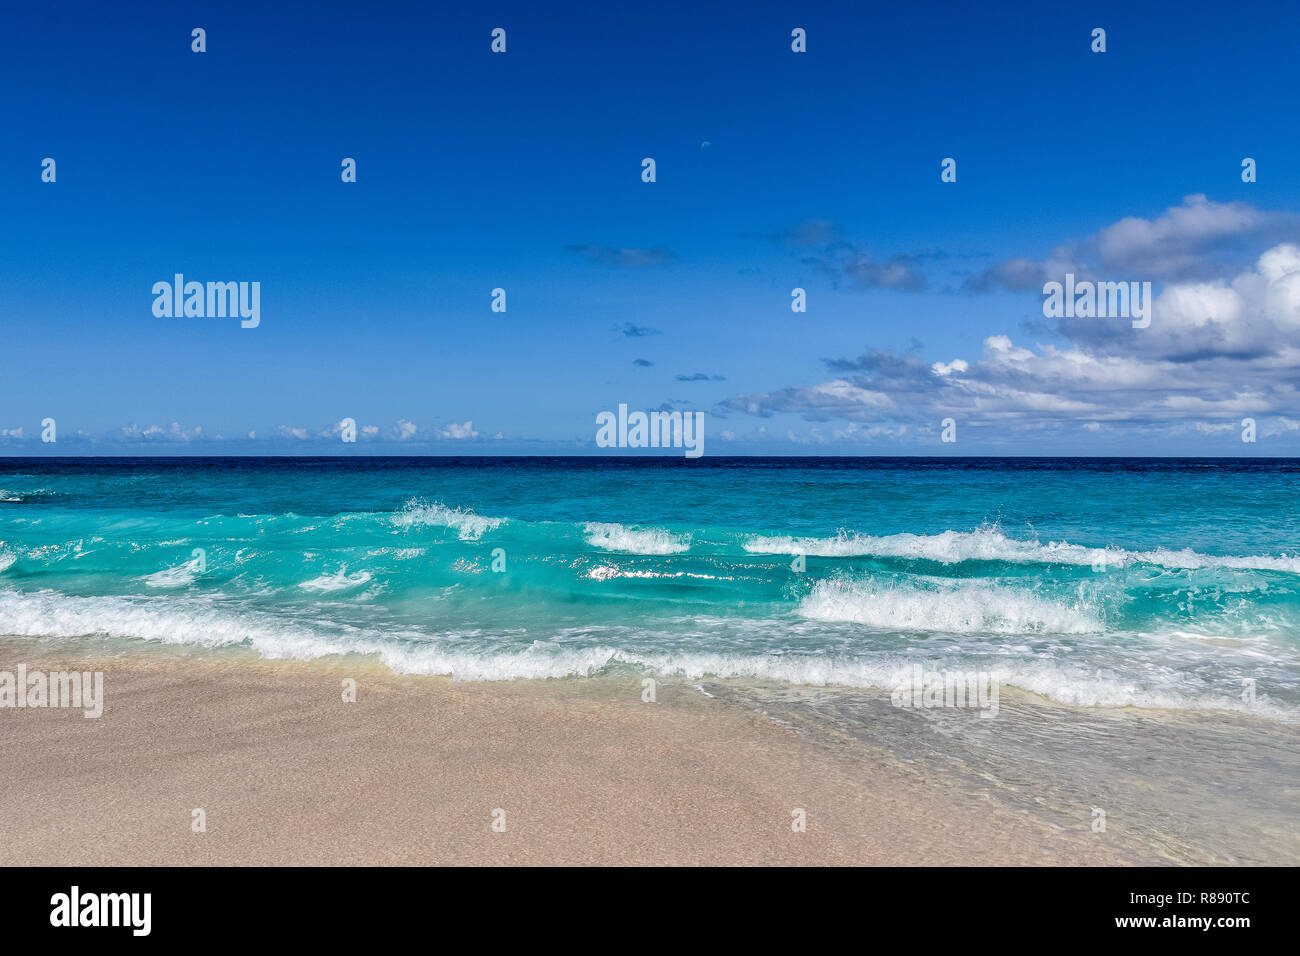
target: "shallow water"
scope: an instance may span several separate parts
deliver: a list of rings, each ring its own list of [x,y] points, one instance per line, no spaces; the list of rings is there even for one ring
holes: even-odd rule
[[[1003,695],[996,716],[985,719],[976,710],[900,708],[882,693],[841,688],[814,688],[736,681],[702,681],[699,688],[710,695],[759,711],[843,752],[845,742],[877,747],[914,766],[921,786],[982,795],[1119,851],[1120,858],[1136,864],[1300,865],[1300,827],[1296,827],[1296,808],[1300,795],[1300,728],[1235,714],[1067,707],[1013,692]]]
[[[339,652],[367,653],[398,671],[487,679],[598,674],[622,667],[694,679],[734,677],[808,685],[890,688],[911,665],[994,674],[1000,682],[1069,705],[1239,712],[1288,723],[1300,715],[1300,511],[1300,462],[1275,460],[551,459],[332,459],[0,460],[0,633],[246,646],[268,656],[308,658]]]

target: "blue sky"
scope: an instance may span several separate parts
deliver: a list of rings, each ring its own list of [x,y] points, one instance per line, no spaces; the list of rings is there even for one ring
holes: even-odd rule
[[[1300,454],[1300,400],[1291,381],[1300,347],[1300,280],[1288,243],[1300,243],[1294,4],[1273,4],[829,5],[746,3],[560,8],[321,3],[278,14],[260,4],[8,5],[1,16],[0,315],[0,454],[580,453],[594,449],[595,414],[619,406],[706,411],[706,453],[829,454],[1043,453]],[[1102,279],[1152,281],[1159,298],[1151,330],[1116,322],[1056,326],[1042,317],[1041,279],[1068,270]],[[179,272],[199,281],[260,281],[262,322],[153,316],[151,286]],[[364,428],[359,444],[343,447],[331,430],[347,416]],[[57,445],[38,441],[44,417],[58,421]],[[957,444],[939,443],[941,418],[957,421]],[[1240,442],[1241,418],[1258,420],[1258,442]],[[791,288],[807,289],[808,312],[790,312]],[[957,159],[957,183],[940,183],[942,158]],[[1258,160],[1258,182],[1241,182],[1242,157]],[[340,182],[342,158],[357,159],[357,183]],[[493,27],[507,30],[507,53],[489,51]],[[807,30],[807,53],[790,51],[792,28]],[[507,312],[490,311],[492,288],[507,289]],[[192,28],[207,30],[207,53],[191,52]],[[657,182],[641,182],[641,158],[656,159]],[[1092,28],[1107,30],[1107,52],[1090,51]],[[57,182],[41,182],[43,158],[57,160]]]

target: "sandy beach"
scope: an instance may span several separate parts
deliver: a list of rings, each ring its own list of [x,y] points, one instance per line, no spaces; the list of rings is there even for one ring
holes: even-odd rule
[[[101,718],[51,708],[0,711],[0,749],[5,754],[6,784],[0,791],[0,863],[69,865],[412,864],[1106,864],[1126,861],[1094,833],[1062,831],[924,766],[906,764],[871,744],[845,741],[834,747],[755,711],[706,696],[687,684],[660,683],[655,703],[642,702],[640,682],[573,680],[456,683],[440,678],[401,677],[356,658],[312,663],[261,661],[250,655],[196,655],[170,650],[112,658],[5,637],[0,668],[103,670],[106,704]],[[357,681],[356,702],[341,699],[344,678]],[[806,811],[806,831],[791,829],[797,809]],[[205,833],[192,827],[196,808],[204,810]],[[504,810],[505,832],[491,828],[496,810]]]

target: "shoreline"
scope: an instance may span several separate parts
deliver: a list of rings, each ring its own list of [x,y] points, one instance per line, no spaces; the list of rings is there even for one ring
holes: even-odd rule
[[[791,724],[681,682],[659,682],[656,703],[642,702],[640,681],[588,678],[476,683],[394,674],[381,665],[350,657],[299,662],[171,648],[111,655],[24,638],[0,639],[0,669],[103,670],[106,707],[98,720],[51,708],[0,711],[0,740],[9,756],[8,783],[0,794],[0,865],[191,865],[574,864],[1007,865],[1159,862],[1101,834],[1069,831],[1007,804],[930,762],[908,762],[869,740],[828,742]],[[357,681],[356,702],[341,700],[343,678]],[[193,832],[194,809],[203,809],[206,832]],[[495,810],[505,810],[505,832],[492,831]],[[792,830],[793,813],[805,811],[806,832]]]

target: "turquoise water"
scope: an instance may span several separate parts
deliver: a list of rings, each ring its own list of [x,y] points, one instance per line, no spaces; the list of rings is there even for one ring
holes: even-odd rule
[[[371,655],[398,671],[483,679],[600,674],[621,669],[686,678],[750,678],[798,684],[888,688],[909,665],[993,671],[1004,682],[1073,705],[1242,710],[1290,721],[1300,712],[1300,462],[1288,460],[534,459],[194,459],[0,460],[0,634],[65,638],[104,637],[118,647],[140,641],[249,646],[267,656],[309,658],[346,651]],[[1245,680],[1255,683],[1255,703],[1241,699]]]

